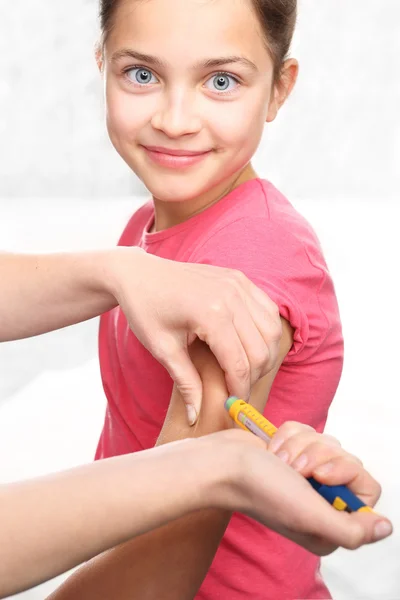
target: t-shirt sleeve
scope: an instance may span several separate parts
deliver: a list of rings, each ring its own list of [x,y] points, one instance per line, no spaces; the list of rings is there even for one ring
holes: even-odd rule
[[[143,230],[148,222],[152,215],[152,206],[150,202],[148,202],[139,207],[131,217],[125,227],[118,241],[118,246],[136,246],[140,244]]]
[[[307,359],[318,347],[326,337],[327,329],[327,320],[321,308],[319,294],[322,286],[328,274],[322,255],[318,264],[310,260],[310,254],[304,241],[281,226],[264,219],[247,218],[238,220],[213,233],[193,254],[190,261],[240,270],[261,289],[278,305],[281,316],[291,323],[294,330],[294,343],[284,362],[296,362]],[[314,248],[314,255],[320,251]]]

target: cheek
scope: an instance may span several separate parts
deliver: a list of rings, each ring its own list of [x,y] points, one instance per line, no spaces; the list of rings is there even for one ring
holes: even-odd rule
[[[244,151],[248,152],[251,148],[255,149],[259,144],[264,128],[268,108],[268,104],[265,98],[249,96],[249,98],[239,101],[227,102],[212,119],[214,131],[221,143],[221,147]]]
[[[117,138],[121,140],[129,138],[130,139],[148,122],[151,116],[151,103],[145,100],[145,96],[134,96],[121,90],[116,86],[111,84],[106,86],[106,104],[107,126],[111,139]]]

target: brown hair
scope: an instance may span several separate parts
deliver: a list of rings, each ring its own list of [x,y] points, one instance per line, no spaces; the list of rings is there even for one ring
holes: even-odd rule
[[[258,16],[266,38],[267,48],[271,55],[274,66],[274,79],[277,81],[281,72],[282,66],[288,54],[290,47],[296,23],[297,15],[297,0],[252,0],[253,6]]]
[[[275,80],[278,80],[282,65],[288,54],[296,23],[297,9],[297,0],[251,0],[266,37],[268,51],[270,52],[274,65],[274,74]],[[100,23],[102,34],[102,43],[103,46],[106,41],[113,24],[113,18],[119,0],[100,0]]]

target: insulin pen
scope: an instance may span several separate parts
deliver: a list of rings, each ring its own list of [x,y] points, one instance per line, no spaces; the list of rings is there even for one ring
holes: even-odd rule
[[[242,428],[253,433],[264,441],[268,443],[278,429],[273,425],[261,414],[252,406],[244,401],[235,397],[229,397],[225,403],[225,407],[232,419]],[[353,512],[357,511],[372,512],[372,509],[366,505],[344,485],[331,486],[325,485],[311,477],[307,479],[315,490],[331,504],[336,509],[340,511]]]

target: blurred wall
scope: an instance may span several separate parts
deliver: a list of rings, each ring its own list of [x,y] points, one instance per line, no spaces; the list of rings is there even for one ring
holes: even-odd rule
[[[94,48],[98,33],[97,4],[96,0],[37,0],[30,2],[23,0],[0,0],[0,197],[90,197],[125,195],[140,189],[138,181],[114,150],[108,140],[103,117],[103,95],[101,79],[94,58]]]
[[[400,2],[396,0],[299,0],[299,20],[291,54],[300,60],[300,76],[292,97],[267,135],[257,161],[260,172],[263,168],[273,181],[291,197],[309,198],[317,200],[328,197],[334,200],[341,197],[365,199],[397,197],[400,184],[399,156],[400,152],[400,88],[397,62],[400,51]]]
[[[400,2],[395,0],[299,0],[299,21],[292,52],[301,62],[300,77],[295,92],[276,122],[269,128],[255,161],[260,174],[269,177],[290,196],[311,198],[378,197],[382,200],[395,194],[400,183],[400,170],[395,166],[400,150],[400,122],[398,115],[400,88],[396,62],[400,52]],[[50,1],[0,0],[0,197],[30,196],[75,197],[123,196],[144,189],[111,147],[104,126],[101,82],[93,57],[93,49],[98,33],[97,0]]]

